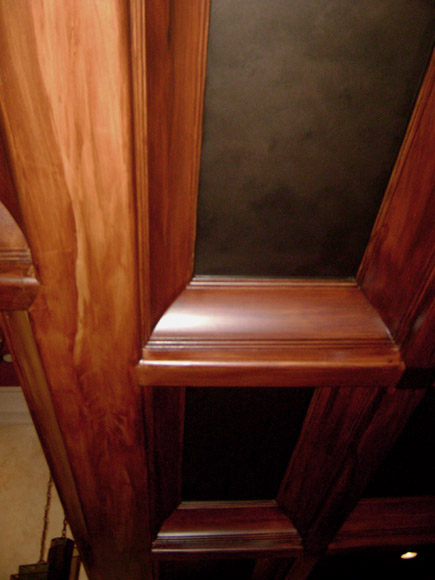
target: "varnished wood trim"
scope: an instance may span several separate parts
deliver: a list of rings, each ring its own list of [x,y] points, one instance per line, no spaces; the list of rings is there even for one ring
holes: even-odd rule
[[[146,67],[143,59],[136,59],[134,78],[140,79],[146,74],[147,94],[147,146],[141,148],[140,142],[136,138],[136,156],[147,154],[148,164],[148,194],[140,186],[136,194],[148,200],[148,206],[139,218],[141,222],[149,218],[150,322],[151,328],[155,325],[165,310],[191,279],[193,270],[194,244],[196,233],[196,206],[202,133],[203,99],[205,84],[206,59],[210,0],[200,0],[185,2],[177,0],[146,0],[145,7],[145,28],[141,32],[140,45],[146,44],[147,58]],[[140,102],[145,81],[140,80],[132,86],[135,94],[134,101]],[[143,120],[137,119],[139,126],[138,136],[141,140]],[[146,224],[143,228],[145,237],[147,229]]]
[[[255,280],[234,282],[223,280],[195,280],[174,302],[157,324],[143,352],[143,357],[136,371],[140,384],[186,386],[342,386],[350,384],[357,386],[388,386],[397,383],[403,370],[399,353],[381,319],[355,284],[347,281],[336,283],[275,281]]]
[[[435,291],[435,230],[433,226],[435,214],[435,198],[434,194],[435,170],[433,155],[435,148],[435,55],[432,55],[417,101],[380,210],[357,276],[357,280],[390,329],[395,340],[401,345],[405,362],[414,366],[430,366],[435,364],[434,352],[428,352],[424,345],[434,341],[433,325],[425,325],[425,320],[433,306]],[[421,355],[415,347],[413,341],[418,341],[421,348]]]
[[[137,214],[137,241],[140,305],[141,327],[141,334],[142,342],[146,342],[150,334],[151,309],[150,296],[150,237],[148,186],[148,135],[147,126],[148,122],[147,99],[146,32],[146,3],[142,0],[130,0],[129,5],[131,75],[132,83],[133,143],[134,148],[133,163],[133,168]]]
[[[20,228],[4,204],[0,201],[0,310],[27,310],[33,302],[39,290],[39,284],[35,277],[31,253],[26,240]]]
[[[334,552],[359,548],[390,546],[407,546],[429,544],[435,543],[435,496],[427,497],[373,498],[360,500],[329,546],[329,551]]]
[[[253,557],[257,555],[291,556],[301,552],[301,543],[298,533],[290,521],[276,505],[275,501],[261,501],[259,502],[185,502],[165,521],[153,545],[153,556],[159,559],[174,559],[198,557]]]
[[[278,502],[289,514],[304,539],[304,543],[312,552],[324,549],[331,541],[362,495],[371,476],[383,461],[414,410],[425,394],[425,389],[381,389],[377,392],[361,389],[317,390],[311,405],[297,446],[293,454],[278,496]]]

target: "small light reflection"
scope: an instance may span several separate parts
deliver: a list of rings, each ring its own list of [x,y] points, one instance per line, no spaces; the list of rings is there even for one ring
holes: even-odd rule
[[[401,554],[400,558],[403,559],[408,560],[406,559],[411,559],[415,558],[418,554],[417,552],[408,552]]]

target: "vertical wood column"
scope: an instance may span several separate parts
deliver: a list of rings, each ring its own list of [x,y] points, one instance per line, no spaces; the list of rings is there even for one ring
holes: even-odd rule
[[[3,128],[26,231],[42,288],[30,312],[30,319],[85,521],[89,537],[81,538],[81,530],[73,523],[73,531],[87,548],[84,557],[92,579],[115,580],[152,578],[151,565],[148,554],[150,541],[148,526],[147,485],[141,394],[129,371],[139,358],[139,321],[134,202],[132,178],[130,87],[127,4],[114,0],[93,3],[86,0],[49,0],[17,2],[6,0],[0,4],[0,65],[2,72],[0,94]],[[49,450],[52,465],[59,461],[53,444]],[[62,497],[70,492],[57,477]],[[48,441],[54,435],[47,431]]]

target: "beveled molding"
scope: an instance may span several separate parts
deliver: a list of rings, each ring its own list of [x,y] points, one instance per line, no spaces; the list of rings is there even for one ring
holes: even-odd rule
[[[434,93],[435,64],[432,57],[377,219],[356,279],[336,281],[264,279],[234,279],[214,277],[192,278],[193,260],[183,262],[187,285],[177,289],[176,282],[171,286],[175,299],[167,297],[165,309],[150,306],[153,312],[164,311],[156,317],[136,370],[137,381],[142,385],[165,386],[395,386],[405,367],[404,360],[412,366],[431,366],[434,361],[430,345],[433,335],[435,267],[434,262],[435,233],[432,226],[434,169],[428,155],[435,148]],[[191,241],[195,238],[194,218],[186,231],[186,220],[179,224],[175,213],[168,212],[165,199],[160,200],[161,189],[152,187],[152,180],[148,189],[149,206],[160,207],[158,216],[164,216],[166,229],[172,227],[180,240],[186,235]],[[192,139],[195,168],[200,154],[201,107],[197,107]],[[197,210],[191,179],[185,192],[184,212],[192,217]],[[161,260],[167,250],[154,246],[151,238],[150,252],[157,251]],[[149,82],[159,73],[152,66],[147,69]],[[156,231],[161,227],[151,221],[151,209],[148,215],[150,229]],[[195,75],[196,82],[204,82],[205,70]],[[205,50],[204,35],[198,33],[202,40],[197,50]],[[149,132],[151,137],[155,120],[151,118]],[[183,119],[175,118],[170,123],[183,124]],[[204,56],[195,59],[205,67]],[[183,91],[190,82],[180,83]],[[159,170],[150,166],[149,173]]]
[[[295,387],[306,386],[390,386],[396,384],[404,368],[398,349],[381,319],[354,282],[344,281],[340,282],[263,280],[224,280],[195,278],[172,304],[157,324],[145,348],[137,372],[141,384],[184,386],[281,386]]]

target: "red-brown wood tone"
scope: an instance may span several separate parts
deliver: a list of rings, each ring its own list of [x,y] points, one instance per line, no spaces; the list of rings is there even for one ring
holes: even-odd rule
[[[148,0],[145,4],[146,40],[147,60],[146,67],[148,110],[148,194],[150,229],[149,235],[150,245],[151,328],[156,323],[165,310],[190,280],[193,269],[193,257],[196,226],[196,203],[202,129],[202,117],[209,10],[209,0],[198,0],[194,2],[182,2],[178,0]]]
[[[23,310],[28,309],[34,300],[39,290],[39,284],[35,277],[31,254],[26,239],[16,222],[3,203],[0,201],[0,310]]]
[[[306,536],[334,482],[345,465],[350,449],[361,436],[371,419],[382,394],[379,389],[357,389],[349,388],[336,388],[316,389],[306,417],[299,441],[293,453],[278,495],[278,503],[288,511],[301,535]]]
[[[292,556],[301,552],[301,543],[299,535],[291,522],[277,506],[274,501],[256,502],[184,502],[164,523],[153,545],[153,556],[162,559],[175,559],[201,557],[254,557],[259,554],[265,555],[272,554],[276,557],[284,556]]]
[[[8,210],[19,227],[23,230],[23,224],[21,211],[18,200],[9,165],[7,158],[6,149],[4,144],[3,137],[0,130],[0,201]]]
[[[304,580],[308,578],[318,561],[320,556],[318,554],[314,554],[304,553],[300,557],[296,559],[289,572],[285,579],[286,580]]]
[[[252,576],[252,580],[285,580],[288,571],[293,563],[293,559],[283,558],[259,558],[256,562]]]
[[[143,358],[137,370],[138,381],[142,384],[200,386],[297,386],[358,385],[371,386],[396,384],[403,369],[399,354],[380,318],[356,285],[350,282],[290,282],[270,280],[211,281],[203,280],[192,283],[176,300],[160,320],[143,352]]]
[[[308,547],[315,550],[326,547],[360,498],[370,477],[383,460],[412,413],[424,395],[425,390],[397,389],[373,391],[366,389],[317,390],[307,416],[298,446],[293,454],[278,497],[278,502],[289,514]]]
[[[382,498],[364,499],[359,502],[339,531],[329,547],[329,551],[338,551],[359,548],[382,546],[406,546],[430,544],[435,543],[435,497],[389,498]]]
[[[29,242],[41,282],[41,290],[29,313],[53,404],[86,523],[88,537],[72,522],[73,532],[86,550],[83,555],[92,579],[151,578],[147,508],[147,486],[141,389],[135,384],[130,370],[138,359],[140,345],[134,204],[132,171],[128,17],[126,3],[110,0],[98,3],[74,0],[31,2],[5,1],[0,3],[0,65],[4,81],[0,88],[0,99],[4,132]],[[46,454],[52,454],[51,465],[59,461],[54,448],[46,446]],[[61,493],[68,494],[54,472]],[[36,417],[45,430],[45,416]],[[47,439],[55,436],[48,430]]]
[[[150,524],[152,536],[155,537],[163,522],[173,511],[181,501],[183,434],[184,423],[185,389],[172,387],[161,389],[147,386],[144,390],[144,409],[149,480],[150,514]]]
[[[435,294],[435,230],[433,226],[435,213],[435,166],[432,153],[435,149],[435,57],[433,57],[425,77],[416,106],[394,169],[363,260],[357,278],[368,298],[378,311],[391,331],[394,338],[401,345],[405,362],[413,366],[434,366],[435,358],[424,345],[434,342],[434,325],[424,323],[427,316],[433,321],[433,302]],[[413,341],[423,346],[421,354]]]

